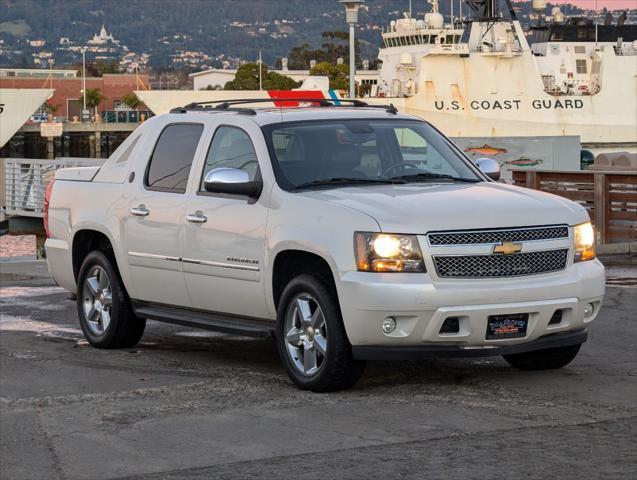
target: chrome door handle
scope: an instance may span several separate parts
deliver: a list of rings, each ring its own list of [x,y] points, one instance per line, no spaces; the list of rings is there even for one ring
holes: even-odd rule
[[[148,216],[150,212],[148,209],[146,209],[144,205],[139,205],[138,207],[134,207],[130,209],[129,213],[134,216],[138,216],[143,217]]]
[[[191,223],[201,224],[207,222],[207,217],[201,213],[199,212],[195,212],[197,213],[186,215],[186,220]]]

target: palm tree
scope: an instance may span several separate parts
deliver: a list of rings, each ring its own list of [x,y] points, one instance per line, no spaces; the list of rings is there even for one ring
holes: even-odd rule
[[[86,97],[86,104],[87,108],[94,108],[94,113],[96,119],[97,117],[97,108],[106,98],[101,92],[100,88],[87,88],[85,93]],[[80,103],[83,103],[83,95],[80,99]]]
[[[51,120],[59,110],[61,105],[49,103],[47,102],[46,106],[48,114]]]
[[[122,98],[122,100],[127,106],[133,110],[137,110],[137,109],[142,102],[141,101],[135,94],[129,92],[125,94]]]

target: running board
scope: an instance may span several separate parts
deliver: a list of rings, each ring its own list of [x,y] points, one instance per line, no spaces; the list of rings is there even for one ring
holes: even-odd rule
[[[275,322],[267,320],[213,312],[202,311],[132,300],[132,304],[136,315],[141,318],[149,319],[191,327],[217,331],[236,335],[256,337],[273,337],[275,332]]]

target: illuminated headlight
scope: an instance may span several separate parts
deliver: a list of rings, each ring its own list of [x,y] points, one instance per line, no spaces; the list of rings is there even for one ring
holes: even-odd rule
[[[595,259],[596,256],[595,247],[595,235],[592,223],[588,222],[574,226],[574,240],[575,254],[574,258],[575,262]]]
[[[416,235],[400,235],[380,233],[371,233],[357,232],[354,237],[357,267],[359,271],[388,272],[426,272],[425,266]]]

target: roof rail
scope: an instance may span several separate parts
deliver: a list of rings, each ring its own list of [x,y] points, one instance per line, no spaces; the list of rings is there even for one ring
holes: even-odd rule
[[[389,113],[395,114],[399,113],[393,104],[385,105],[371,105],[361,100],[355,99],[312,98],[261,98],[255,99],[220,100],[212,101],[193,102],[182,107],[173,108],[169,113],[185,113],[189,111],[225,112],[232,111],[245,114],[256,115],[256,111],[252,108],[244,107],[233,107],[237,105],[260,103],[289,102],[316,104],[321,107],[354,107],[377,108],[383,109]]]

